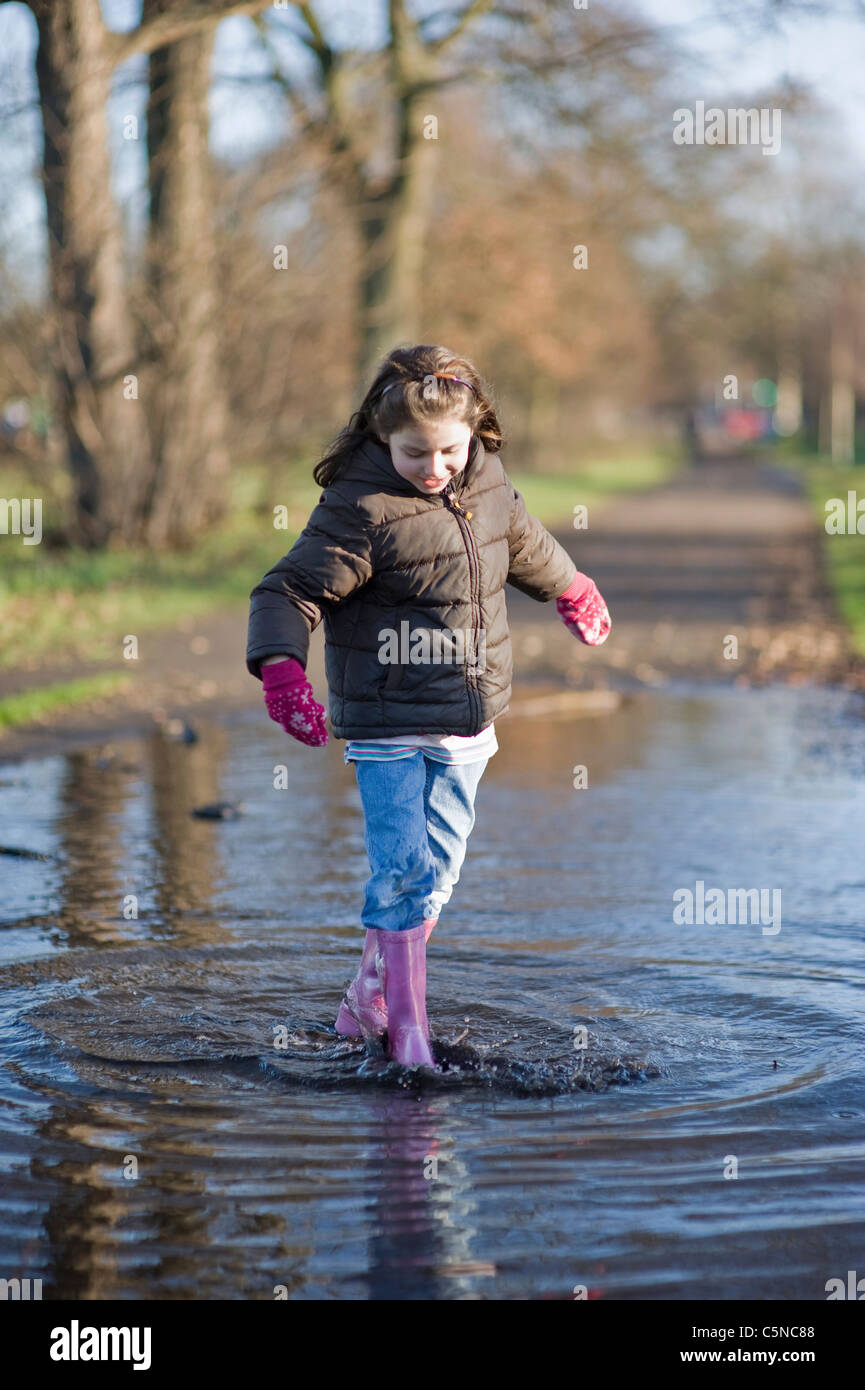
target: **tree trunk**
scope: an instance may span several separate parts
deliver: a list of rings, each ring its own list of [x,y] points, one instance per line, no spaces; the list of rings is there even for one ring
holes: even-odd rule
[[[394,31],[392,53],[396,91],[396,171],[387,188],[377,194],[368,194],[360,209],[360,228],[364,262],[360,291],[361,326],[359,371],[361,381],[369,382],[384,355],[398,343],[416,342],[420,333],[425,239],[434,187],[437,158],[436,140],[425,137],[424,123],[430,97],[423,94],[422,83],[429,73],[424,56],[410,35],[407,23]]]
[[[74,480],[73,537],[90,548],[104,544],[113,537],[133,539],[139,529],[143,490],[148,470],[148,454],[141,404],[124,385],[124,377],[137,373],[136,338],[127,300],[123,229],[111,189],[107,118],[111,58],[98,0],[31,0],[39,35],[36,65],[44,127],[43,168],[54,319],[51,348],[56,423]]]
[[[837,378],[832,381],[831,398],[831,457],[833,464],[842,467],[850,467],[854,464],[855,416],[855,393],[848,379]]]
[[[215,26],[154,51],[150,58],[150,94],[148,108],[149,210],[148,279],[158,364],[148,396],[148,423],[155,466],[148,506],[147,538],[154,545],[181,544],[224,513],[228,458],[226,443],[227,410],[219,330],[219,293],[213,223],[212,170],[209,149],[208,97]],[[165,8],[164,0],[146,0],[143,21]]]
[[[847,304],[837,307],[832,323],[829,359],[831,377],[829,406],[830,416],[830,455],[833,464],[843,467],[853,466],[855,452],[855,409],[853,337]]]
[[[361,333],[359,371],[361,380],[366,381],[373,375],[383,356],[398,343],[417,342],[421,327],[421,295],[424,264],[424,238],[434,174],[432,154],[424,140],[407,157],[408,167],[398,182],[398,187],[370,200],[360,216],[364,267],[361,279]]]
[[[775,418],[777,432],[784,437],[790,437],[799,433],[802,426],[803,412],[803,388],[801,367],[795,353],[791,351],[781,355],[778,371],[778,391]]]

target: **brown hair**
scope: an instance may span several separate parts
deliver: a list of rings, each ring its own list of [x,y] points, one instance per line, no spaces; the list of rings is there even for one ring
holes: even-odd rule
[[[313,470],[313,478],[319,486],[326,487],[337,478],[353,452],[365,439],[386,437],[413,423],[456,415],[478,436],[487,452],[496,453],[502,448],[503,438],[489,389],[471,362],[441,346],[419,345],[392,350],[382,364],[361,405]],[[435,390],[429,391],[424,387],[423,377],[436,375]],[[448,375],[464,379],[470,386],[448,379]]]

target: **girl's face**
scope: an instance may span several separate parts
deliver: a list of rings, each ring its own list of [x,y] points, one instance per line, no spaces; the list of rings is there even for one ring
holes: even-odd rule
[[[466,464],[472,435],[471,427],[453,416],[438,420],[413,423],[392,434],[384,440],[390,450],[392,461],[397,472],[422,492],[433,493],[442,491],[452,476],[460,471]]]

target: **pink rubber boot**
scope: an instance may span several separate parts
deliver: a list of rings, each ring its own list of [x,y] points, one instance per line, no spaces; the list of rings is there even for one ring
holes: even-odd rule
[[[430,1047],[426,1007],[426,954],[427,922],[406,931],[377,930],[377,966],[387,1010],[387,1055],[406,1067],[421,1065],[435,1067]]]
[[[339,1009],[335,1026],[336,1032],[343,1036],[362,1038],[366,1035],[382,1035],[387,1025],[387,1015],[384,997],[376,969],[376,931],[367,930],[360,964],[357,975],[347,988]]]
[[[366,934],[363,952],[357,975],[346,990],[337,1015],[335,1031],[342,1036],[361,1038],[368,1035],[381,1036],[387,1028],[387,1010],[375,963],[376,951],[376,932],[369,929]],[[435,917],[424,922],[425,940],[427,942],[439,918]]]

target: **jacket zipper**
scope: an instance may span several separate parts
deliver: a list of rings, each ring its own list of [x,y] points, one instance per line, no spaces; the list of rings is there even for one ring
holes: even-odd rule
[[[475,617],[474,628],[474,651],[475,673],[471,678],[467,673],[467,688],[474,702],[471,736],[479,732],[480,714],[480,699],[477,689],[477,665],[479,654],[480,620],[481,615],[480,598],[479,558],[469,521],[473,512],[465,510],[450,488],[450,482],[442,495],[453,510],[466,547],[469,564],[471,595]]]

